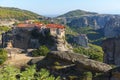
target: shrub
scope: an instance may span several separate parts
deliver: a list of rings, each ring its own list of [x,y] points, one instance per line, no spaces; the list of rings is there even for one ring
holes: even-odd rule
[[[0,80],[60,80],[60,78],[58,77],[56,78],[52,75],[51,75],[49,71],[45,69],[41,69],[40,71],[36,71],[36,66],[29,66],[24,70],[26,71],[20,71],[19,69],[12,66],[6,65],[8,66],[4,66],[3,68],[0,68]]]
[[[4,63],[6,61],[7,57],[7,51],[3,50],[5,49],[0,49],[0,64]]]
[[[73,49],[74,51],[74,52],[86,55],[87,56],[91,59],[99,61],[101,61],[102,63],[103,59],[103,52],[101,47],[99,46],[94,45],[90,44],[88,49],[86,49],[82,47],[80,47],[80,46]]]
[[[9,65],[6,66],[2,67],[4,68],[0,68],[0,80],[17,80],[16,77],[16,75],[18,75],[20,71],[20,70]]]
[[[39,56],[46,56],[49,51],[50,53],[50,50],[44,45],[42,46],[40,46],[36,51],[35,49],[32,53],[32,56],[36,57]]]
[[[11,28],[6,26],[0,26],[0,31],[6,31],[4,32],[11,30]]]

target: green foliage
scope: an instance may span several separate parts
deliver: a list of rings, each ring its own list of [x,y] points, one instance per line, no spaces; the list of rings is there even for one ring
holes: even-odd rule
[[[41,69],[41,70],[37,72],[35,68],[35,66],[29,66],[29,67],[24,70],[26,71],[21,71],[18,69],[12,66],[8,66],[10,65],[6,66],[2,68],[0,68],[0,80],[60,80],[60,78],[59,77],[55,78],[54,76],[50,74],[48,70],[44,69]]]
[[[50,50],[44,45],[42,46],[40,46],[36,51],[35,49],[32,53],[32,56],[36,56],[34,57],[39,56],[46,56],[49,51],[50,53]]]
[[[6,61],[7,57],[7,51],[3,50],[5,49],[0,49],[0,64],[4,63]]]
[[[95,34],[96,33],[93,28],[88,26],[89,27],[85,27],[75,28],[70,28],[75,31],[73,32],[76,32],[80,34],[91,34],[89,33]]]
[[[13,67],[8,65],[9,66],[6,66],[2,68],[0,68],[0,80],[17,80],[16,77],[16,75],[18,75],[20,71],[19,70],[19,69]]]
[[[0,33],[2,31],[6,31],[4,32],[11,30],[11,28],[6,26],[0,26]]]
[[[90,47],[88,48],[78,47],[74,48],[74,52],[86,55],[91,59],[99,61],[101,61],[102,63],[103,59],[103,52],[101,47],[94,45],[90,44]]]
[[[30,67],[26,68],[26,70],[21,73],[20,74],[20,80],[33,80],[35,78],[34,75],[36,73],[35,66],[28,66]]]
[[[60,77],[55,78],[52,74],[51,76],[50,74],[47,70],[43,69],[41,69],[39,73],[36,74],[36,76],[37,78],[35,79],[40,80],[60,80]]]
[[[65,27],[66,29],[65,33],[66,37],[65,37],[68,43],[71,43],[75,41],[73,41],[74,35],[75,37],[78,33],[75,31],[73,30],[75,29],[72,29],[68,26]]]
[[[102,41],[106,39],[104,35],[104,30],[102,29],[98,29],[100,30],[92,30],[96,33],[91,33],[87,34],[88,38],[90,43],[98,45],[101,45]]]
[[[92,73],[90,72],[84,72],[83,75],[83,79],[81,80],[92,80]]]
[[[66,28],[66,32],[65,30],[66,34],[76,35],[79,34],[75,31],[72,30],[74,29],[72,29],[68,26],[64,27]]]
[[[87,26],[89,27],[82,27],[76,28],[73,26],[74,27],[69,28],[71,27],[65,29],[68,29],[66,30],[67,32],[67,39],[69,42],[73,42],[68,40],[72,40],[69,38],[73,38],[69,36],[73,36],[74,37],[74,35],[73,34],[75,33],[78,34],[86,34],[88,38],[90,43],[98,45],[101,45],[102,41],[107,38],[104,37],[104,31],[103,33],[104,30],[103,29],[95,30],[91,27]],[[71,32],[72,30],[72,33]],[[73,32],[74,32],[74,33],[73,33]]]
[[[39,15],[35,13],[25,10],[23,10],[15,8],[1,7],[0,8],[0,18],[3,19],[9,19],[13,18],[14,19],[21,20],[34,19],[38,18]]]

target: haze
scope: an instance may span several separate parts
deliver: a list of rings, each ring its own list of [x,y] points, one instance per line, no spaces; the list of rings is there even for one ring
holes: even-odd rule
[[[17,8],[29,10],[37,13],[41,15],[53,16],[57,16],[58,15],[63,14],[69,11],[79,9],[88,11],[101,13],[104,14],[120,14],[120,0],[0,0],[0,6],[7,7],[17,7]]]

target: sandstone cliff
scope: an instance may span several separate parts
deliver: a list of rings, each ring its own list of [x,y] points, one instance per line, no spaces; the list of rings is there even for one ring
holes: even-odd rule
[[[73,79],[72,80],[84,80],[82,79],[85,77],[83,77],[84,72],[90,72],[94,74],[97,73],[102,73],[107,72],[112,69],[111,66],[108,65],[104,63],[96,61],[90,59],[89,60],[87,56],[76,53],[65,51],[53,51],[49,53],[48,54],[45,58],[41,60],[40,58],[33,59],[28,63],[31,64],[37,64],[37,67],[38,69],[42,68],[46,68],[50,70],[54,75],[58,75],[66,80],[71,80],[70,78],[67,77],[72,76],[77,76]],[[94,75],[90,77],[90,78],[94,77],[92,78],[96,77]],[[92,80],[94,80],[93,78]]]
[[[52,58],[52,59],[64,61],[64,62],[74,64],[80,69],[82,69],[94,72],[105,72],[111,69],[111,67],[109,65],[96,61],[89,59],[83,55],[77,54],[78,53],[67,52],[63,52],[54,51],[50,52],[47,56],[47,58]]]
[[[105,25],[111,18],[118,17],[114,15],[108,15],[98,14],[96,15],[90,15],[82,16],[82,17],[71,20],[71,22],[67,24],[71,27],[77,27],[75,28],[79,27],[82,27],[89,26],[95,29],[105,28],[104,27]]]
[[[120,37],[116,38],[109,38],[103,41],[103,43],[102,47],[104,51],[104,62],[109,64],[120,65]]]
[[[45,28],[44,32],[45,30],[44,34],[45,32],[44,36],[43,33],[35,30],[31,31],[23,29],[22,31],[21,29],[17,30],[13,29],[13,30],[9,32],[3,33],[2,41],[3,45],[4,48],[9,47],[9,43],[8,45],[9,42],[13,47],[14,48],[18,48],[26,50],[29,49],[35,49],[40,47],[38,46],[45,45],[49,48],[49,49],[57,51],[72,51],[72,49],[71,45],[69,45],[65,39],[65,34],[61,35],[63,36],[59,35],[51,35],[48,29],[47,31]],[[17,33],[12,33],[15,31],[17,31]],[[35,37],[36,36],[38,37]]]
[[[119,37],[120,35],[120,16],[116,17],[115,17],[109,20],[106,24],[104,28],[104,33],[105,37],[111,38],[114,37]]]
[[[97,73],[98,72],[106,72],[110,70],[111,68],[112,70],[111,66],[108,65],[104,63],[96,61],[90,59],[89,60],[87,56],[76,53],[65,51],[66,52],[62,51],[53,51],[49,53],[48,54],[45,59],[45,60],[49,60],[49,62],[53,61],[53,63],[59,61],[57,62],[63,63],[61,64],[67,66],[68,65],[72,65],[70,64],[77,66],[74,68],[77,68],[77,70],[89,71]],[[37,59],[37,62],[34,62],[34,60],[30,61],[33,63],[38,63],[39,65],[39,61]],[[48,64],[50,63],[45,63]]]
[[[72,46],[69,44],[68,43],[65,39],[65,36],[55,36],[57,37],[53,37],[54,42],[54,46],[53,46],[50,48],[56,51],[72,51]]]

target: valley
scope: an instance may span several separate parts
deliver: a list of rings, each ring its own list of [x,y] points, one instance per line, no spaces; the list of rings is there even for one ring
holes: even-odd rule
[[[1,10],[0,17],[0,43],[1,47],[0,52],[0,79],[3,80],[8,80],[3,78],[10,77],[10,80],[119,80],[119,72],[119,64],[120,66],[119,59],[119,53],[120,47],[119,49],[120,35],[120,15],[102,14],[80,10],[74,10],[56,17],[47,17],[39,15],[33,12],[16,8],[2,7],[0,7],[0,12]],[[13,71],[12,75],[6,75]],[[16,69],[16,71],[13,70]]]

